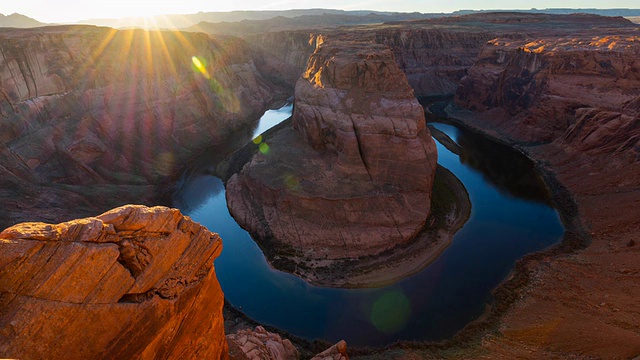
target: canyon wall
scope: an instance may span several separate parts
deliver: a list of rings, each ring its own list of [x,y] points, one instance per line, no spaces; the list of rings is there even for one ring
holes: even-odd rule
[[[222,244],[218,235],[182,216],[178,210],[160,207],[124,206],[92,218],[81,219],[55,225],[42,223],[22,223],[0,232],[0,354],[9,358],[90,359],[226,358],[228,353],[222,316],[223,296],[213,266],[213,261],[221,252]]]
[[[403,23],[397,26],[373,26],[367,29],[356,28],[345,31],[337,29],[326,29],[310,31],[296,30],[266,33],[258,35],[251,35],[244,38],[256,53],[254,61],[262,74],[270,74],[274,82],[282,81],[290,87],[294,87],[298,79],[306,70],[308,59],[318,45],[328,37],[346,37],[388,46],[393,51],[397,64],[405,74],[410,85],[414,89],[415,97],[453,95],[457,88],[459,82],[473,64],[485,42],[495,37],[495,32],[484,30],[469,32],[456,29],[438,29],[412,25],[412,23]]]
[[[491,30],[467,31],[453,28],[441,29],[413,26],[410,23],[402,26],[392,27],[375,30],[375,42],[389,46],[393,51],[399,67],[405,72],[409,83],[414,90],[417,97],[438,96],[454,95],[460,81],[466,74],[468,69],[474,64],[477,57],[486,42],[496,36]],[[432,20],[424,24],[430,24],[437,21]]]
[[[559,19],[565,23],[552,26],[546,20],[535,23],[537,28],[509,36],[502,35],[487,44],[457,91],[455,103],[467,109],[462,111],[452,106],[447,111],[468,126],[516,145],[542,168],[556,195],[567,231],[564,242],[554,251],[571,255],[555,256],[548,253],[521,261],[521,271],[528,279],[515,306],[508,309],[500,318],[501,336],[483,338],[483,348],[488,352],[510,358],[565,357],[569,354],[598,358],[632,358],[640,352],[638,327],[640,307],[635,299],[640,295],[636,283],[640,268],[638,261],[638,237],[640,206],[640,41],[637,26],[624,19],[575,15]]]
[[[343,259],[377,254],[411,240],[424,225],[430,210],[430,198],[437,157],[434,143],[425,124],[423,111],[388,47],[371,43],[329,38],[319,45],[309,61],[307,70],[296,86],[293,128],[284,128],[262,145],[261,149],[244,168],[227,182],[227,200],[231,213],[239,223],[259,239],[268,256],[288,248],[290,253],[309,259]]]
[[[455,99],[456,104],[473,111],[496,130],[520,142],[547,143],[556,140],[578,152],[597,152],[621,155],[630,151],[636,154],[640,143],[640,129],[638,120],[640,115],[640,38],[635,30],[624,28],[602,28],[591,30],[578,29],[570,33],[548,31],[516,37],[499,37],[487,43],[468,75],[462,80]],[[612,19],[610,26],[615,25],[623,20]]]
[[[309,57],[314,51],[318,44],[322,42],[322,35],[318,35],[311,31],[300,31],[290,30],[292,31],[268,32],[244,37],[244,40],[250,45],[254,52],[254,62],[261,73],[266,76],[275,83],[280,84],[292,90],[298,80],[302,75],[306,68]]]
[[[1,227],[29,219],[50,220],[67,219],[130,202],[158,202],[165,185],[175,177],[181,166],[211,144],[222,142],[226,136],[256,118],[277,95],[255,67],[250,50],[243,41],[232,37],[210,37],[205,34],[112,29],[83,26],[62,26],[32,30],[3,30],[0,34],[0,168],[2,188],[0,194],[3,204]]]

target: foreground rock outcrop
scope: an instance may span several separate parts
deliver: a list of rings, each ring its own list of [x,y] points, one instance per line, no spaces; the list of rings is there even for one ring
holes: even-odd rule
[[[437,158],[435,146],[425,125],[423,112],[389,48],[369,43],[341,41],[336,39],[321,44],[310,58],[306,73],[296,86],[296,100],[293,118],[293,128],[284,128],[271,138],[243,169],[227,182],[228,206],[238,222],[261,240],[269,242],[269,248],[289,249],[304,258],[316,260],[353,258],[377,254],[412,240],[424,226],[430,210],[430,199]]]
[[[163,195],[186,161],[193,158],[209,146],[221,143],[232,133],[251,123],[274,99],[277,93],[255,67],[250,49],[242,40],[226,36],[210,37],[204,34],[162,31],[118,30],[88,26],[60,26],[26,30],[0,29],[0,201],[4,204],[0,210],[0,228],[22,221],[38,220],[56,222],[99,212],[128,203],[163,203]]]
[[[254,330],[248,329],[240,330],[235,334],[231,334],[227,336],[230,348],[230,358],[236,360],[246,359],[253,360],[271,359],[278,360],[296,359],[300,358],[300,353],[288,339],[284,339],[279,335],[267,331],[261,326],[257,326]]]
[[[223,296],[213,268],[213,261],[220,253],[222,246],[219,236],[180,214],[178,210],[161,207],[125,206],[92,218],[81,219],[55,225],[42,223],[23,223],[0,232],[0,354],[4,357],[28,359],[90,359],[226,358],[228,353],[222,316]]]

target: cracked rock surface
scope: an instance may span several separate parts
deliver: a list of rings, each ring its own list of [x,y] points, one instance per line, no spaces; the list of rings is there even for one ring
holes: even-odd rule
[[[0,355],[18,358],[78,359],[123,358],[221,358],[227,349],[222,316],[223,296],[213,268],[213,261],[223,248],[220,237],[184,216],[176,209],[127,205],[107,212],[99,216],[57,224],[33,223],[19,224],[0,232]]]

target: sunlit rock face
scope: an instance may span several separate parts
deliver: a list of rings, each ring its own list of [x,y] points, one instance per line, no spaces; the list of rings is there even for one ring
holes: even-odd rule
[[[566,28],[544,29],[516,36],[499,37],[487,43],[457,90],[456,103],[479,114],[487,123],[498,131],[518,141],[540,143],[556,141],[564,147],[580,152],[607,153],[637,157],[640,146],[640,130],[637,125],[640,119],[640,39],[634,25],[625,19],[575,15],[563,18]]]
[[[223,249],[220,238],[202,226],[181,215],[178,210],[161,207],[126,206],[112,210],[99,216],[57,224],[33,223],[19,224],[0,232],[0,353],[4,357],[26,359],[125,359],[194,358],[219,359],[227,357],[227,346],[222,315],[223,295],[213,267],[213,261]]]
[[[322,42],[322,36],[314,32],[301,30],[289,30],[291,31],[270,32],[266,32],[262,34],[251,35],[244,37],[255,53],[254,60],[259,71],[275,83],[280,83],[284,86],[292,90],[299,79],[305,71],[309,57],[314,51],[319,41]]]
[[[258,73],[246,44],[237,38],[215,37],[194,33],[123,30],[82,26],[64,26],[27,30],[5,29],[0,32],[0,194],[5,209],[0,210],[4,222],[0,228],[25,219],[60,220],[126,203],[157,202],[162,190],[160,185],[170,181],[184,163],[209,145],[219,143],[230,133],[256,117],[274,97],[274,92]]]
[[[282,129],[271,139],[267,141],[268,151],[257,153],[246,166],[226,183],[228,206],[238,222],[263,242],[290,249],[306,258],[319,259],[341,259],[377,254],[411,240],[424,225],[430,210],[430,198],[437,157],[435,146],[425,125],[424,113],[388,47],[367,42],[342,41],[337,39],[324,39],[309,60],[307,71],[296,86],[293,128]]]

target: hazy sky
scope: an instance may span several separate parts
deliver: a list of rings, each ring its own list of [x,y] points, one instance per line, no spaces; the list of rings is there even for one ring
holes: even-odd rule
[[[378,0],[296,0],[225,0],[99,0],[0,0],[0,13],[7,15],[15,12],[23,14],[44,22],[69,22],[92,18],[116,18],[130,16],[147,16],[163,14],[185,14],[214,11],[317,8],[326,8],[352,10],[359,9],[397,11],[409,12],[413,11],[426,12],[449,12],[462,9],[517,9],[570,7],[571,8],[640,8],[639,0],[525,0],[406,0],[400,1]]]

